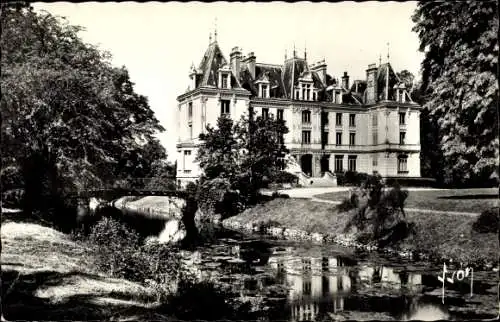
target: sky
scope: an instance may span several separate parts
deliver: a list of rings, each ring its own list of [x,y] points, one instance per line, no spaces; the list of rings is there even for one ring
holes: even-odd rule
[[[411,31],[413,24],[411,17],[417,2],[372,2],[312,3],[308,2],[291,3],[279,2],[259,3],[251,2],[239,3],[217,2],[212,3],[192,2],[184,3],[170,2],[164,3],[110,2],[106,3],[90,2],[79,3],[63,2],[31,4],[35,10],[44,10],[54,15],[66,17],[70,24],[85,27],[80,36],[83,40],[111,53],[113,65],[127,67],[136,92],[148,97],[150,106],[165,129],[158,137],[166,149],[170,160],[175,160],[176,129],[175,114],[178,95],[184,93],[189,84],[189,73],[192,63],[198,66],[209,43],[209,35],[217,31],[217,40],[228,62],[231,49],[236,46],[242,48],[244,55],[254,51],[257,62],[277,64],[283,64],[285,52],[290,56],[295,45],[298,56],[302,57],[306,47],[308,63],[313,63],[325,58],[328,73],[339,79],[345,70],[353,79],[365,79],[367,66],[372,63],[386,62],[388,53],[390,63],[396,71],[407,69],[418,77],[423,54],[418,51],[419,41],[416,33]]]

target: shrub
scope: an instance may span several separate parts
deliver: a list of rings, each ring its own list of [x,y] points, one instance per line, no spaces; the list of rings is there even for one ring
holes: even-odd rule
[[[280,171],[276,173],[271,179],[272,182],[280,184],[286,184],[284,183],[294,184],[298,183],[298,177],[295,175],[291,173],[284,171]]]
[[[24,189],[13,189],[5,191],[2,194],[2,206],[10,208],[20,208],[22,207],[22,203],[24,196]]]
[[[493,207],[493,208],[483,211],[476,221],[474,222],[472,227],[474,231],[481,233],[497,233],[500,229],[500,222],[499,207]]]

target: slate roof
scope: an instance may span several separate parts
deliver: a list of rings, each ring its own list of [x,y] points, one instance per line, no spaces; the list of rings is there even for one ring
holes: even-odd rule
[[[217,87],[217,72],[219,68],[228,63],[216,41],[215,41],[210,44],[205,53],[200,63],[198,68],[198,72],[202,75],[201,80],[198,86],[212,86]]]

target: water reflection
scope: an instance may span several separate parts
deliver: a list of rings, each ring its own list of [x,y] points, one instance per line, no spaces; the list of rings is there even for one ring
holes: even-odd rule
[[[241,242],[234,240],[227,240],[222,243],[210,245],[190,254],[188,264],[199,279],[216,281],[242,297],[255,299],[264,298],[265,304],[271,310],[262,313],[266,319],[297,321],[325,319],[342,319],[355,320],[372,319],[421,320],[450,319],[450,315],[444,306],[440,305],[439,295],[434,298],[438,301],[427,303],[422,302],[423,284],[430,288],[422,274],[402,267],[379,265],[373,262],[358,262],[347,256],[330,253],[328,249],[312,250],[288,246],[274,246],[266,242],[251,240]],[[303,256],[310,253],[317,256]]]

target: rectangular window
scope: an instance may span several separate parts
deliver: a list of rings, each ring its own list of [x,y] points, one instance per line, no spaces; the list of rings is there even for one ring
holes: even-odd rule
[[[310,144],[311,135],[311,131],[302,131],[302,143],[305,144]]]
[[[311,123],[311,112],[309,111],[302,111],[302,123]]]
[[[228,88],[228,76],[224,75],[222,75],[222,88]]]
[[[377,113],[373,113],[375,114],[372,114],[372,126],[377,126],[378,124],[378,117]]]
[[[230,100],[221,100],[221,115],[229,115],[230,113]]]
[[[329,122],[328,116],[328,112],[322,112],[321,114],[322,124],[327,125]]]
[[[284,120],[284,110],[282,109],[278,109],[277,112],[277,119],[280,120]]]
[[[399,142],[401,142],[398,144],[402,145],[406,144],[405,141],[406,136],[406,132],[400,132]]]
[[[399,123],[400,125],[404,125],[406,124],[405,121],[405,114],[404,112],[400,112],[399,115]]]
[[[189,129],[190,139],[193,139],[193,128],[192,124],[189,124]]]
[[[341,124],[342,126],[342,113],[336,113],[336,125],[340,126]]]
[[[351,171],[356,171],[356,164],[357,156],[348,156],[348,170]]]
[[[267,108],[262,108],[262,118],[264,119],[268,119],[269,115],[269,109]]]
[[[398,159],[398,173],[408,173],[407,164],[407,157],[405,156],[400,156]]]
[[[377,131],[373,131],[372,136],[372,143],[373,145],[377,145],[378,143],[378,133]]]
[[[353,114],[350,114],[349,117],[349,125],[350,127],[354,127],[355,125],[355,116],[357,115]]]
[[[188,107],[188,117],[191,118],[192,118],[193,112],[193,103],[191,102],[189,102]]]
[[[355,133],[350,133],[349,138],[349,144],[350,146],[354,146],[355,144]]]
[[[379,156],[376,155],[372,156],[372,165],[373,167],[377,167],[378,165],[378,157]]]
[[[336,135],[336,145],[342,145],[342,134],[341,132],[337,132]]]
[[[267,85],[261,85],[262,87],[262,96],[263,98],[267,98],[268,94],[267,96],[268,89]]]
[[[317,96],[316,92],[313,92],[313,101],[316,101],[317,100]]]
[[[335,171],[336,173],[341,172],[343,172],[343,155],[335,155]]]
[[[306,100],[310,100],[310,85],[306,85]]]
[[[185,150],[184,153],[184,155],[191,155],[191,151],[189,150]]]
[[[324,145],[328,145],[328,136],[329,132],[323,131],[322,132],[322,144]]]

